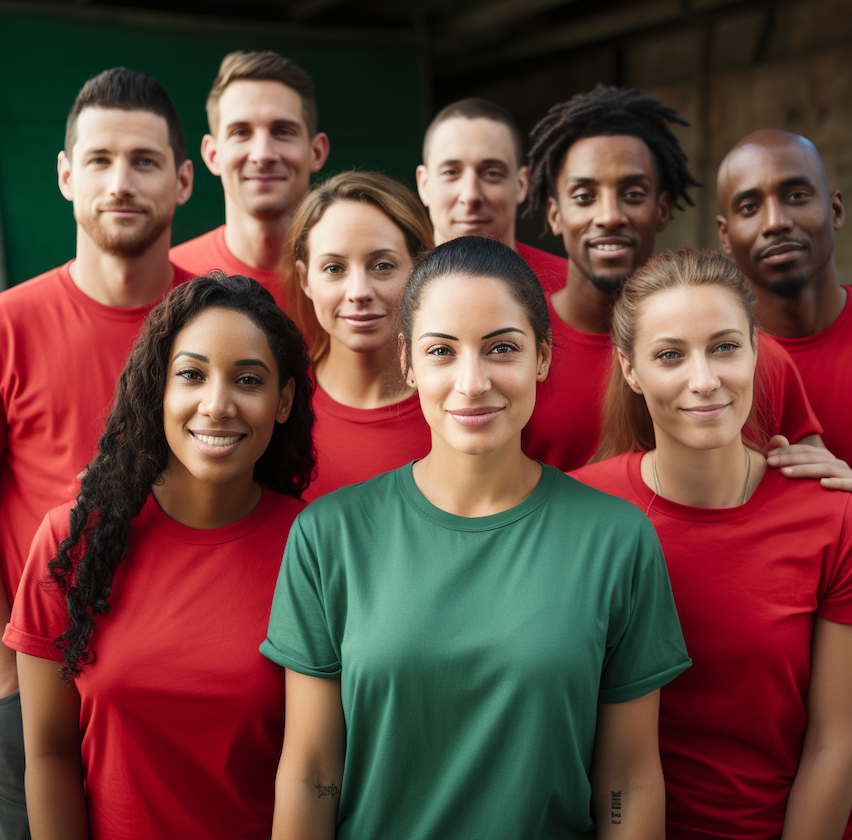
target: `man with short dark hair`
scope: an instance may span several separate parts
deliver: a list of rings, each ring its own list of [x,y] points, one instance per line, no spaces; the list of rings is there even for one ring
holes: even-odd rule
[[[430,215],[437,245],[463,235],[487,236],[498,239],[518,252],[531,267],[545,290],[557,289],[564,284],[569,267],[565,259],[517,242],[515,237],[517,208],[526,199],[530,170],[523,162],[523,141],[517,122],[505,108],[486,99],[468,98],[448,105],[437,114],[426,130],[423,147],[423,162],[416,170],[418,192]]]
[[[802,376],[810,400],[825,428],[823,437],[829,450],[848,463],[852,460],[852,297],[849,286],[841,285],[833,255],[835,234],[846,221],[841,191],[831,189],[824,164],[814,145],[806,138],[780,130],[761,130],[748,135],[727,154],[719,169],[717,187],[721,210],[717,222],[721,246],[751,281],[757,295],[757,319],[791,355]],[[795,468],[798,450],[792,449],[785,462],[791,475],[816,475],[816,466]],[[835,463],[837,477],[844,475],[843,468]],[[836,481],[825,481],[826,486],[842,486]]]
[[[0,622],[6,624],[32,538],[48,510],[73,498],[79,487],[78,475],[94,455],[117,378],[147,312],[172,287],[189,276],[169,263],[171,222],[176,208],[191,196],[193,175],[179,118],[165,89],[149,75],[116,67],[90,80],[81,90],[69,114],[65,148],[58,156],[59,189],[72,202],[77,226],[76,259],[0,294],[0,616]],[[28,837],[23,791],[23,749],[14,652],[0,643],[0,697],[11,698],[0,703],[0,826],[3,839]]]
[[[682,209],[682,201],[692,205],[687,189],[699,186],[687,168],[687,159],[669,124],[687,125],[672,108],[639,90],[600,86],[553,107],[531,132],[529,209],[532,214],[545,213],[547,227],[563,240],[571,265],[566,287],[554,292],[549,301],[554,339],[553,360],[548,380],[540,386],[535,410],[524,432],[525,453],[568,471],[583,465],[595,454],[599,441],[604,397],[611,370],[612,345],[609,333],[613,302],[622,285],[653,252],[656,234],[666,228],[674,208]],[[822,431],[806,400],[801,382],[789,357],[771,340],[761,335],[759,359],[768,392],[760,400],[776,412],[777,425],[770,432],[785,431],[794,440]]]
[[[193,273],[202,273],[212,268],[252,277],[267,288],[282,307],[284,295],[279,273],[285,254],[287,236],[294,213],[309,187],[311,174],[320,171],[329,153],[328,137],[317,129],[317,105],[313,80],[297,63],[272,51],[230,53],[223,60],[206,103],[210,132],[202,140],[201,155],[210,171],[221,178],[225,196],[225,225],[171,249],[173,262]]]

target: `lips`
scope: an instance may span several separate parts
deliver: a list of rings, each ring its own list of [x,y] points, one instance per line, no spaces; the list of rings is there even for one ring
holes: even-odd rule
[[[713,404],[709,405],[695,406],[681,409],[686,413],[698,419],[714,419],[722,414],[729,404]]]
[[[780,242],[776,242],[764,248],[758,254],[756,258],[772,265],[781,264],[791,261],[799,257],[805,249],[805,244],[801,242],[793,240],[785,240]]]
[[[222,457],[235,450],[246,435],[227,431],[220,432],[205,430],[201,431],[190,432],[199,450],[204,454],[216,457]]]
[[[356,313],[358,314],[342,315],[338,316],[354,329],[367,329],[375,326],[381,322],[386,316],[382,313]]]
[[[470,427],[480,427],[486,425],[496,419],[503,412],[503,407],[497,406],[484,406],[480,407],[452,409],[447,411],[454,419],[462,425]]]
[[[627,256],[630,252],[635,242],[631,238],[611,236],[609,237],[600,237],[590,240],[586,243],[589,250],[596,256],[605,259],[618,259]]]

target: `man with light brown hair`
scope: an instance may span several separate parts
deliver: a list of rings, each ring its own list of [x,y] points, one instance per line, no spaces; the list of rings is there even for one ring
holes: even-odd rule
[[[202,139],[201,154],[210,171],[221,178],[225,196],[225,225],[172,249],[171,260],[192,273],[201,274],[213,268],[254,278],[271,291],[280,305],[284,302],[278,272],[293,214],[309,187],[311,174],[321,170],[329,153],[328,137],[317,129],[317,107],[314,84],[309,74],[291,60],[271,51],[230,53],[223,60],[206,102],[210,132]]]

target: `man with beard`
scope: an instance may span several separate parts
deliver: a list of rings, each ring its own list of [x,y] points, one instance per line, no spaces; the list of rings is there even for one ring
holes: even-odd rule
[[[524,432],[524,452],[567,471],[585,464],[597,451],[605,393],[611,370],[612,346],[609,334],[612,305],[623,283],[653,253],[656,233],[665,230],[674,208],[683,209],[682,202],[693,204],[687,189],[699,186],[687,168],[687,159],[669,124],[687,125],[673,109],[639,90],[601,86],[553,107],[531,132],[529,213],[546,213],[546,224],[554,235],[562,237],[571,265],[566,285],[548,298],[555,346],[548,380],[541,383],[534,413]],[[765,391],[759,402],[769,417],[770,433],[783,432],[791,439],[817,442],[821,428],[806,400],[801,381],[789,356],[766,336],[761,336],[759,357]]]
[[[221,179],[225,197],[225,225],[173,248],[171,258],[178,265],[197,275],[213,268],[252,277],[267,288],[283,308],[284,296],[279,273],[285,254],[288,233],[294,213],[309,187],[311,174],[320,171],[330,151],[328,137],[317,129],[317,104],[314,84],[309,74],[291,60],[271,51],[230,53],[223,60],[206,102],[210,132],[202,140],[201,155],[210,171]]]
[[[164,87],[144,73],[116,67],[88,81],[76,98],[67,121],[64,151],[58,157],[59,191],[72,203],[77,227],[76,257],[72,261],[0,294],[0,624],[7,622],[32,538],[46,512],[75,497],[79,487],[78,476],[95,453],[116,380],[147,312],[170,288],[190,276],[168,263],[171,223],[177,206],[190,199],[193,173],[180,120]],[[29,836],[23,790],[24,757],[14,651],[0,645],[0,707],[0,836],[11,840]]]
[[[722,211],[716,220],[722,248],[750,279],[757,295],[757,321],[790,353],[802,376],[810,400],[825,428],[823,436],[827,448],[848,463],[852,460],[852,436],[849,429],[852,416],[852,297],[849,286],[841,285],[833,255],[835,233],[844,225],[845,213],[840,191],[831,189],[824,164],[814,145],[803,137],[780,130],[761,130],[747,136],[728,153],[718,171],[717,188]],[[794,446],[786,456],[786,464],[802,463],[796,456],[809,454]],[[784,471],[800,475],[815,475],[818,464]],[[842,467],[822,453],[825,463],[842,471]]]

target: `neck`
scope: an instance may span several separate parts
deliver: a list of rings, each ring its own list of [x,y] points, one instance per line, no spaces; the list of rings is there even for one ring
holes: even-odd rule
[[[682,505],[710,509],[738,507],[750,497],[762,478],[766,468],[765,458],[756,451],[747,449],[739,436],[722,448],[707,450],[691,449],[663,436],[657,429],[657,449],[646,453],[641,462],[641,475],[646,485],[664,498]],[[654,471],[655,461],[659,487],[657,492]]]
[[[238,488],[233,483],[217,484],[194,482],[190,488],[167,468],[162,477],[164,482],[153,487],[152,492],[161,509],[172,519],[185,526],[201,530],[218,528],[233,524],[248,516],[259,504],[264,490],[249,474]]]
[[[226,211],[225,242],[228,249],[238,260],[252,267],[267,270],[280,270],[292,217],[290,214],[282,214],[269,218],[256,218],[235,207],[226,196]]]
[[[350,407],[366,409],[383,407],[401,401],[412,394],[413,390],[407,387],[402,376],[396,345],[371,352],[354,352],[332,337],[328,352],[315,364],[314,373],[316,381],[329,396],[337,402]]]
[[[553,293],[552,300],[553,308],[560,318],[575,329],[581,332],[598,334],[610,332],[610,327],[614,297],[599,290],[587,279],[572,268],[568,273],[567,283],[564,287]]]
[[[485,454],[462,453],[452,448],[433,433],[431,450],[426,457],[414,465],[414,478],[418,488],[428,501],[440,509],[457,516],[470,517],[493,515],[517,506],[531,494],[539,482],[542,472],[541,465],[523,454],[520,447],[520,434],[500,450]]]
[[[813,335],[829,327],[841,314],[846,303],[847,292],[840,284],[832,259],[830,272],[817,282],[809,282],[795,298],[781,298],[762,286],[755,286],[757,296],[757,319],[761,326],[770,333],[785,338],[799,338]]]

